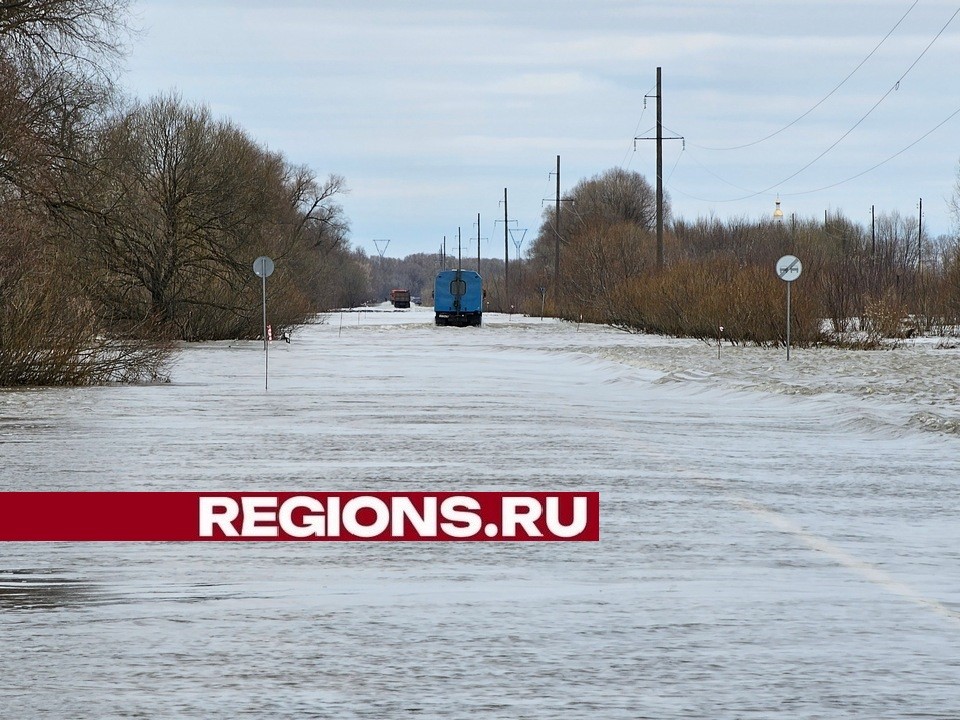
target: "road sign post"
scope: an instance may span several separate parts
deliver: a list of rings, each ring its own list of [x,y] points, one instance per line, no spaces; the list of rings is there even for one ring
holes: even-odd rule
[[[268,348],[267,324],[266,320],[267,316],[266,305],[266,278],[270,276],[274,272],[275,266],[271,258],[264,256],[260,256],[253,263],[254,274],[261,278],[262,284],[262,335],[264,343],[265,379],[265,390],[268,390],[268,370],[269,364],[268,357],[269,353]]]
[[[787,358],[788,362],[790,358],[791,336],[791,288],[792,282],[798,278],[802,271],[802,265],[800,261],[797,257],[790,255],[785,255],[777,261],[775,268],[778,277],[786,282],[787,286],[786,315],[786,348]]]

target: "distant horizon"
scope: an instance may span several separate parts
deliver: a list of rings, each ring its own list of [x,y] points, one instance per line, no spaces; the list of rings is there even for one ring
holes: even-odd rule
[[[135,0],[133,7],[142,32],[133,39],[122,85],[140,99],[176,88],[187,102],[205,104],[293,163],[309,165],[319,176],[342,175],[349,192],[338,198],[351,225],[351,245],[370,251],[375,238],[391,238],[390,257],[430,252],[459,227],[472,236],[479,211],[484,253],[502,231],[504,187],[508,190],[510,223],[532,235],[555,194],[556,156],[561,156],[561,191],[615,166],[639,172],[654,184],[656,108],[656,69],[662,67],[663,176],[675,215],[691,221],[704,217],[761,219],[769,216],[779,196],[785,215],[812,218],[839,211],[858,225],[869,219],[870,208],[914,216],[923,197],[924,225],[933,237],[957,232],[947,203],[955,191],[960,153],[960,76],[951,72],[960,44],[960,9],[947,0],[754,4],[741,1],[680,0],[666,5],[645,1],[597,0],[586,14],[579,3],[493,0],[480,6],[416,0],[396,6],[362,0],[345,5],[285,0],[270,5],[222,0]]]
[[[393,246],[392,241],[382,257],[387,258],[401,260],[414,255],[441,255],[440,246],[432,252],[428,250],[420,250],[412,251],[403,255],[392,255],[388,249]],[[929,240],[936,240],[944,238],[951,240],[956,239],[956,235],[949,233],[932,234],[924,223],[923,234]],[[473,245],[465,245],[463,256],[465,260],[469,258],[476,260],[476,236],[469,239]],[[745,221],[752,224],[759,224],[765,221],[764,217],[754,219],[738,217],[718,218],[721,222]],[[351,241],[352,248],[363,249],[369,257],[380,258],[373,241],[369,241],[372,249],[357,245]],[[501,239],[499,254],[491,255],[481,254],[481,260],[498,260],[503,263],[503,247]],[[823,223],[823,217],[796,217],[796,223]],[[531,240],[531,234],[527,233],[527,240],[524,244],[520,259],[525,260],[528,244]],[[885,217],[890,217],[898,210],[890,213],[881,213],[878,208],[875,215],[878,221]],[[870,232],[870,221],[854,223],[867,232]],[[905,220],[916,220],[916,214],[912,215],[900,213],[900,217]],[[514,254],[515,246],[511,244],[509,258],[511,262],[517,258]],[[793,220],[791,215],[785,214],[783,224],[790,224]],[[456,250],[452,254],[448,245],[448,249],[446,255],[456,257]],[[836,217],[837,213],[833,211],[827,211],[830,218]],[[691,222],[713,219],[702,216]],[[840,216],[847,220],[851,220],[848,216],[840,212]],[[767,221],[773,223],[773,211]],[[492,244],[482,238],[482,245]],[[471,248],[470,252],[466,251],[467,246]],[[665,229],[669,233],[669,224]],[[537,238],[534,232],[532,239]],[[680,219],[686,221],[686,217]]]

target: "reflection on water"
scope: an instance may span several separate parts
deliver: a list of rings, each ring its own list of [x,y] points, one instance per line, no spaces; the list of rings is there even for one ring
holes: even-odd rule
[[[146,578],[146,584],[127,585],[119,586],[72,577],[67,570],[25,568],[21,569],[0,569],[0,611],[32,611],[57,610],[110,605],[125,606],[148,602],[153,606],[182,605],[223,601],[235,598],[236,590],[228,584],[201,582],[171,582],[155,578]],[[246,593],[248,599],[257,595]]]
[[[96,587],[79,579],[68,577],[61,570],[39,569],[0,569],[0,610],[51,610],[89,604],[98,600]]]

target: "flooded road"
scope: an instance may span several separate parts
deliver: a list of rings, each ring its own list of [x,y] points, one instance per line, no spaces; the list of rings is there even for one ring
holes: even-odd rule
[[[272,346],[270,390],[264,393],[262,347],[256,343],[217,343],[185,348],[167,385],[0,392],[0,490],[309,491],[591,490],[601,492],[601,543],[5,543],[0,549],[0,716],[15,718],[855,718],[960,718],[960,437],[945,426],[930,431],[912,422],[918,402],[939,417],[952,417],[954,402],[929,394],[839,392],[835,354],[798,351],[794,367],[759,349],[736,349],[717,362],[715,349],[702,344],[631,336],[605,328],[491,317],[481,329],[435,328],[425,312],[351,314],[299,330],[291,343]],[[915,373],[934,379],[957,355],[898,356],[844,359],[853,378],[861,361],[892,387],[904,387]]]

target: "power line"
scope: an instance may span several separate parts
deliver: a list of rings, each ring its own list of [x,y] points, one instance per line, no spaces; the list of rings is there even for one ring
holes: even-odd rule
[[[793,173],[761,190],[755,191],[740,187],[720,177],[698,162],[705,170],[718,179],[733,187],[743,190],[747,195],[721,202],[731,202],[749,199],[769,192],[798,176],[832,151],[871,115],[888,96],[899,89],[902,82],[906,77],[917,65],[946,30],[960,12],[959,6],[918,56],[882,96],[848,129],[836,140],[818,155]],[[954,113],[930,132],[932,132],[944,124],[956,114]],[[785,195],[801,194],[803,193],[785,193]],[[849,180],[829,186],[833,187]],[[889,162],[895,155],[883,162]],[[902,153],[912,145],[906,148],[898,154]],[[667,127],[670,132],[676,132]]]
[[[635,138],[640,134],[639,129],[641,125],[647,109],[647,98],[655,88],[655,83],[644,95],[643,108],[636,124],[636,127],[633,136]],[[629,166],[628,159],[632,160],[632,154],[634,154],[636,150],[636,143],[634,140],[632,148],[628,148],[619,166],[627,170]],[[646,132],[642,134],[647,134]]]
[[[871,172],[876,169],[898,157],[921,142],[955,117],[960,114],[960,106],[942,121],[908,145],[880,162],[857,174],[832,184],[818,188],[801,192],[783,193],[784,196],[795,196],[809,194],[833,188],[851,181]]]
[[[722,183],[740,191],[748,194],[742,197],[735,198],[728,200],[716,200],[711,202],[731,202],[750,198],[759,195],[764,194],[765,191],[757,191],[737,184],[720,175],[705,165],[685,147],[678,158],[677,165],[684,156],[688,157],[705,172],[713,177]],[[689,196],[699,200],[710,201],[700,197]],[[672,129],[664,125],[664,128],[671,132],[677,132]],[[676,164],[674,170],[676,169]]]
[[[670,173],[666,177],[664,180],[665,183],[669,183],[680,162],[682,156],[686,149],[684,145],[680,153],[678,153],[676,161],[671,169]]]
[[[920,61],[939,38],[960,12],[959,7],[910,66],[880,99],[850,128],[833,143],[816,157],[791,175],[777,183],[770,186],[761,192],[766,192],[792,179],[810,167],[830,152],[855,130],[860,124],[870,116],[873,112],[890,94],[899,89],[901,83],[904,79]]]
[[[833,95],[870,59],[898,28],[919,2],[919,0],[915,0],[912,4],[898,21],[861,62],[821,99],[806,111],[783,127],[755,141],[735,146],[720,146],[716,147],[693,144],[701,149],[717,151],[727,151],[748,148],[766,141],[782,133],[809,115]]]
[[[834,188],[859,178],[890,162],[914,147],[945,125],[951,120],[960,114],[960,107],[957,108],[937,124],[913,141],[896,152],[866,169],[844,179],[827,185],[802,191],[777,193],[783,197],[792,197],[810,194]],[[705,171],[720,181],[737,189],[751,193],[745,196],[727,199],[716,199],[706,198],[690,194],[672,185],[671,190],[686,197],[704,202],[723,203],[740,201],[767,193],[767,191],[753,192],[729,182],[709,169],[687,151],[681,153],[678,162],[684,156],[688,157]]]

